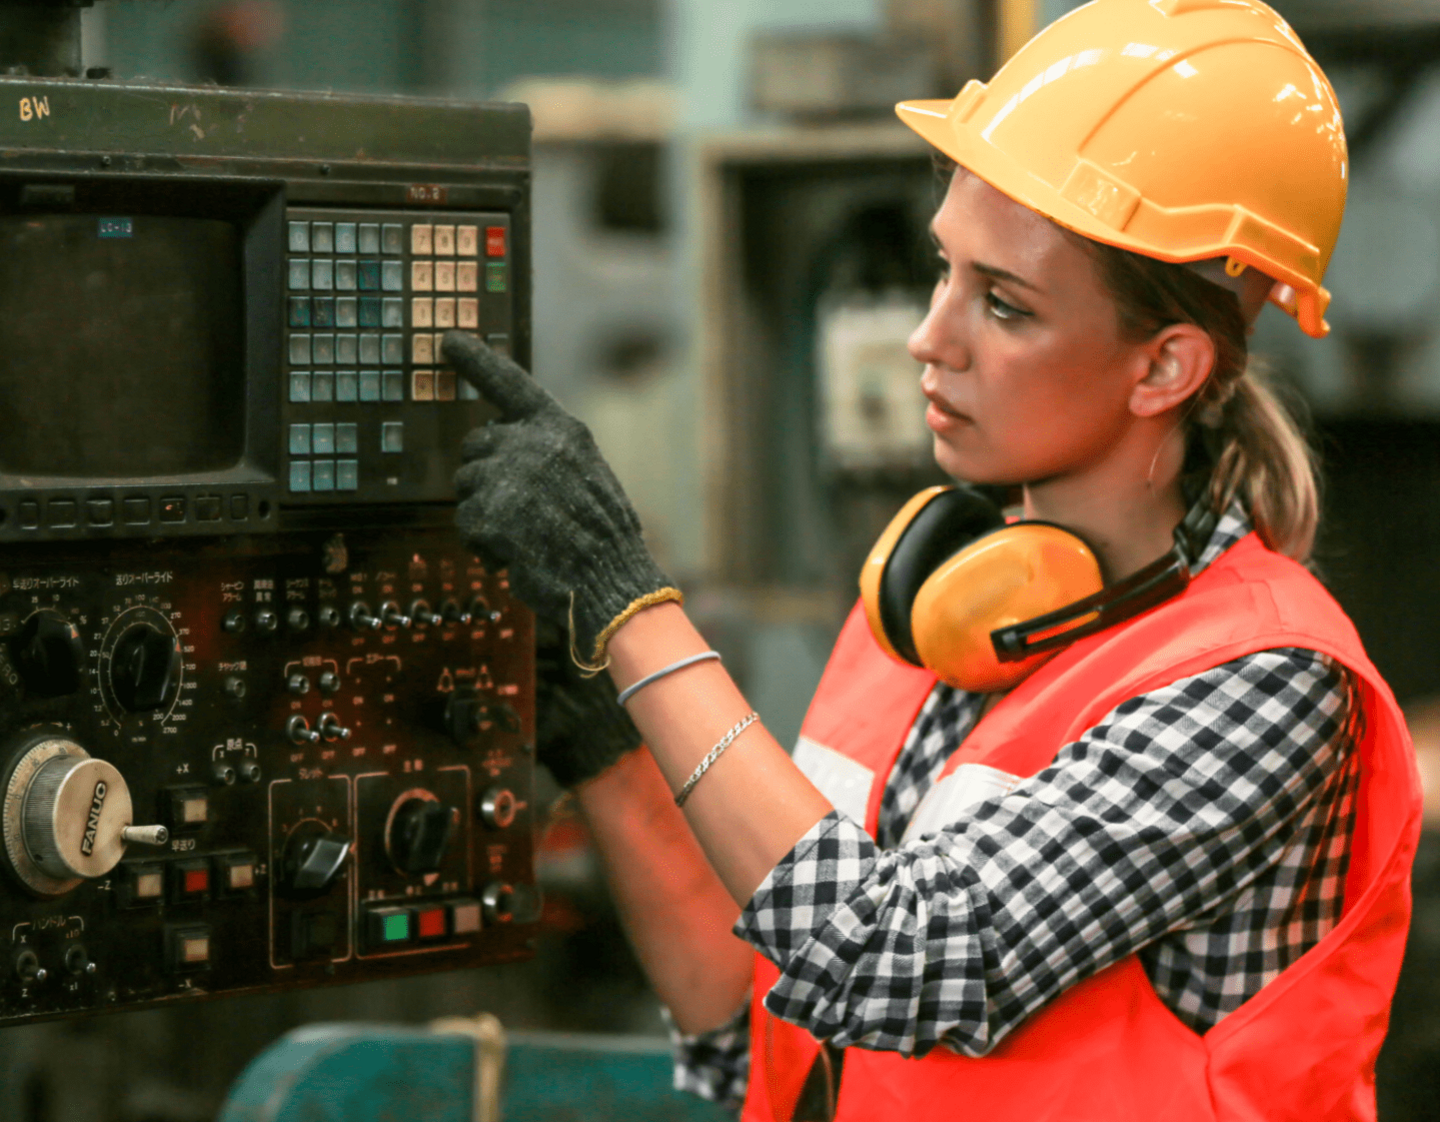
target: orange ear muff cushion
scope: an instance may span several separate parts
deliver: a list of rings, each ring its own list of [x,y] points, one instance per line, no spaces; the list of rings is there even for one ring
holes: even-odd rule
[[[937,567],[916,594],[910,616],[915,648],[923,664],[952,686],[977,693],[1010,689],[1056,653],[1046,652],[1018,662],[999,662],[990,632],[1050,613],[1100,591],[1104,583],[1094,553],[1079,537],[1059,527],[1039,522],[1022,522],[989,533]],[[1070,628],[1088,621],[1088,616],[1065,624]]]
[[[981,536],[1005,524],[1000,510],[980,493],[961,487],[932,487],[912,498],[898,513],[874,546],[861,574],[861,591],[871,631],[884,651],[899,660],[922,665],[911,630],[912,607],[917,593],[938,566]]]

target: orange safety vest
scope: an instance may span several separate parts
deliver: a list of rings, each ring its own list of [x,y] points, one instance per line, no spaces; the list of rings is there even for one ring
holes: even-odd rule
[[[1124,624],[1075,643],[1017,687],[982,719],[947,763],[936,789],[970,763],[974,774],[1030,777],[1123,701],[1261,649],[1296,647],[1328,653],[1356,675],[1364,716],[1357,814],[1341,921],[1317,945],[1206,1034],[1195,1034],[1159,1000],[1137,957],[1132,955],[1072,987],[1024,1022],[983,1059],[966,1057],[940,1046],[921,1059],[852,1047],[845,1052],[835,1122],[972,1118],[995,1122],[1269,1122],[1375,1119],[1374,1070],[1404,949],[1410,911],[1409,872],[1420,828],[1420,787],[1410,739],[1398,706],[1342,610],[1306,569],[1268,550],[1252,533],[1201,573],[1182,595]],[[847,621],[806,718],[796,756],[808,756],[817,786],[875,834],[883,788],[911,726],[936,680],[929,672],[898,664],[880,652],[858,607]],[[779,976],[771,962],[757,955],[751,1029],[752,1071],[743,1122],[788,1122],[821,1045],[806,1031],[769,1015],[762,1000]]]

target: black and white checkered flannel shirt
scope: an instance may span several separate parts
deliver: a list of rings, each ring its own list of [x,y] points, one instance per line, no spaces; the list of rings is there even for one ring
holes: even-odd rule
[[[808,832],[763,882],[737,922],[736,932],[781,968],[781,978],[764,1000],[769,1011],[840,1047],[855,1045],[920,1057],[940,1044],[968,1056],[983,1056],[1029,1016],[1067,988],[1137,951],[1160,999],[1199,1033],[1217,1024],[1318,941],[1340,918],[1358,778],[1351,676],[1313,650],[1278,649],[1245,656],[1123,703],[1004,798],[988,799],[941,833],[900,845],[908,819],[982,712],[984,697],[937,684],[913,725],[883,793],[877,842],[845,815],[833,811]],[[700,1036],[676,1035],[676,1087],[736,1106],[743,1099],[749,1070],[748,1008],[728,1025]],[[1238,503],[1220,520],[1196,569],[1205,568],[1251,529]]]

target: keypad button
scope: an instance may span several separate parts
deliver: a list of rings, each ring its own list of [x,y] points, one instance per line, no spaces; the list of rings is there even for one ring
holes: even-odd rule
[[[355,291],[357,287],[357,262],[352,259],[336,260],[334,277],[336,291]]]
[[[290,259],[288,273],[288,287],[292,290],[302,291],[310,289],[311,263],[308,259]]]
[[[404,377],[401,371],[388,371],[383,371],[382,382],[382,399],[387,402],[400,402],[405,400],[404,393]]]
[[[412,341],[412,362],[417,365],[430,365],[436,361],[433,335],[425,334],[416,334]]]
[[[291,461],[289,468],[289,490],[294,493],[308,493],[311,489],[311,465],[309,461]]]
[[[114,500],[108,499],[89,499],[86,504],[87,518],[91,525],[100,526],[108,526],[113,524],[114,518]]]
[[[364,334],[359,337],[359,363],[365,365],[377,365],[381,364],[380,349],[380,336],[376,334]]]
[[[452,261],[440,261],[435,263],[434,274],[434,291],[451,292],[455,291],[456,277],[456,264]]]
[[[78,517],[78,504],[72,499],[55,499],[48,502],[46,508],[46,522],[49,527],[62,529],[67,528],[72,528],[76,525]]]
[[[332,365],[335,361],[335,336],[328,334],[318,334],[313,337],[313,362],[317,365]]]
[[[385,453],[398,453],[404,451],[404,427],[402,422],[384,422],[381,426],[381,451]]]
[[[336,462],[335,483],[335,490],[353,492],[358,490],[359,478],[359,465],[357,460],[349,459],[343,459]]]
[[[379,291],[381,287],[381,262],[377,259],[362,259],[359,263],[359,288],[363,291]]]
[[[454,298],[440,298],[435,300],[433,318],[434,326],[438,329],[453,329],[456,325],[456,303]]]
[[[412,400],[419,402],[428,402],[434,400],[434,373],[428,370],[424,371],[417,370],[412,373]]]
[[[358,228],[357,252],[361,254],[374,254],[378,255],[381,251],[381,237],[379,224],[365,224],[361,223]]]
[[[334,262],[328,259],[312,261],[312,288],[318,291],[329,291],[334,289]]]
[[[508,272],[505,263],[487,263],[486,270],[486,291],[492,293],[503,293],[507,291],[508,283]]]
[[[453,371],[442,370],[437,372],[435,384],[435,396],[437,401],[455,401],[457,396],[456,375]]]
[[[330,223],[314,222],[312,226],[311,238],[312,242],[312,253],[335,253],[334,224]]]
[[[230,504],[230,516],[232,520],[239,521],[247,520],[249,515],[249,497],[244,494],[231,495]]]
[[[291,253],[308,253],[310,249],[310,236],[309,223],[304,221],[290,221],[288,225],[288,248]]]
[[[288,325],[292,328],[309,328],[311,324],[311,300],[307,297],[289,297],[288,302]]]
[[[482,925],[482,911],[480,903],[472,899],[454,900],[450,905],[451,929],[453,935],[468,935],[480,932]]]
[[[382,263],[382,290],[394,292],[404,290],[404,279],[403,262],[387,260]]]
[[[456,290],[460,292],[478,292],[478,263],[473,261],[462,261],[457,263],[456,270]]]
[[[411,267],[411,290],[418,292],[429,292],[434,290],[434,262],[428,261],[413,261]]]
[[[404,302],[402,298],[384,298],[381,319],[381,326],[390,329],[404,328],[403,310]]]
[[[338,371],[335,376],[335,398],[337,402],[346,403],[352,403],[358,401],[358,374],[353,371]]]
[[[363,328],[381,327],[381,300],[377,297],[368,296],[359,298],[359,326]]]
[[[307,334],[292,334],[289,339],[289,360],[292,365],[309,365],[311,360],[311,336]]]
[[[504,258],[507,252],[507,232],[505,226],[488,226],[486,230],[486,256]]]
[[[404,343],[404,336],[397,334],[387,334],[382,337],[382,362],[388,365],[400,365],[405,362]]]
[[[433,235],[433,249],[435,256],[455,256],[455,227],[451,225],[435,225]]]
[[[411,228],[411,254],[416,255],[430,255],[433,251],[433,226],[429,224],[414,224]]]
[[[335,425],[331,423],[317,423],[312,426],[311,435],[311,448],[314,455],[332,455],[335,451]],[[292,454],[306,454],[304,453],[296,453],[292,447]]]
[[[473,257],[478,255],[478,228],[473,225],[461,225],[456,228],[456,255]]]
[[[338,316],[347,301],[343,298],[337,302],[334,298],[324,297],[318,297],[313,299],[314,317],[314,326],[318,328],[327,328],[346,325],[337,323]]]
[[[404,252],[404,227],[399,224],[385,224],[382,231],[381,250],[385,255],[398,255]]]
[[[335,227],[335,253],[340,254],[353,254],[357,252],[357,225],[353,223],[337,223]]]
[[[311,424],[291,424],[289,428],[289,453],[293,456],[308,456],[311,451]]]
[[[179,496],[162,496],[159,501],[158,508],[158,516],[160,521],[173,523],[184,522],[186,515],[186,500]]]
[[[335,354],[335,360],[338,365],[355,365],[359,360],[357,354],[357,336],[350,334],[336,335]]]
[[[379,371],[361,371],[359,375],[359,401],[364,402],[379,402],[381,395],[381,379]]]
[[[141,525],[148,524],[151,519],[151,499],[144,497],[135,497],[122,500],[122,516],[126,524],[133,525]]]
[[[434,308],[435,302],[433,298],[423,297],[417,297],[412,300],[412,309],[411,322],[413,327],[420,328],[430,328],[434,323]]]
[[[23,529],[37,529],[40,524],[40,508],[38,502],[27,500],[19,503],[19,515],[20,523]],[[147,501],[147,513],[148,511],[148,499]]]
[[[487,335],[485,341],[487,345],[498,354],[507,357],[511,357],[511,344],[510,335],[501,333]]]
[[[312,399],[312,388],[311,373],[307,371],[293,371],[289,377],[289,402],[294,403],[309,403]]]
[[[462,298],[457,299],[456,326],[461,329],[473,330],[478,328],[478,300],[474,298]]]
[[[312,489],[317,492],[335,490],[335,465],[333,460],[317,460],[313,462],[312,477]]]
[[[328,372],[316,372],[313,377],[312,400],[318,403],[328,403],[334,401],[335,389],[335,374]]]
[[[196,497],[194,503],[195,517],[197,521],[204,522],[220,521],[221,515],[221,497],[217,495],[202,495]]]
[[[338,423],[336,427],[335,440],[337,454],[358,454],[358,427],[356,423]]]

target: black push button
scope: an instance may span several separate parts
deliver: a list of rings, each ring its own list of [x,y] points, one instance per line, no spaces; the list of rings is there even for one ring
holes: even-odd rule
[[[218,521],[221,517],[221,497],[217,495],[205,495],[195,497],[195,516],[197,521],[206,522]]]
[[[248,520],[249,513],[248,496],[240,494],[231,496],[230,505],[230,517],[234,520]]]
[[[40,510],[38,502],[32,501],[22,501],[19,505],[19,518],[22,529],[37,529],[40,524]]]
[[[77,524],[78,511],[77,504],[74,500],[64,499],[56,499],[49,502],[46,509],[47,523],[51,528],[72,528]]]
[[[164,792],[162,810],[166,824],[175,832],[193,831],[204,826],[209,819],[209,795],[203,788],[173,788]]]
[[[124,522],[131,525],[141,525],[148,524],[151,519],[151,502],[149,498],[128,498],[123,501],[122,510]]]
[[[160,521],[170,523],[184,522],[186,515],[186,503],[184,497],[162,497],[160,501],[159,514]]]
[[[211,963],[211,942],[210,927],[202,925],[181,927],[169,927],[166,931],[167,958],[170,969],[178,974],[207,969]]]
[[[120,864],[115,881],[120,907],[132,908],[158,905],[162,901],[164,892],[164,867],[159,864],[127,863]]]
[[[341,924],[339,918],[330,912],[313,913],[295,912],[292,921],[292,957],[300,960],[330,956],[341,938]]]
[[[87,501],[87,514],[90,524],[96,526],[108,526],[114,523],[114,502],[110,499],[92,499]]]

